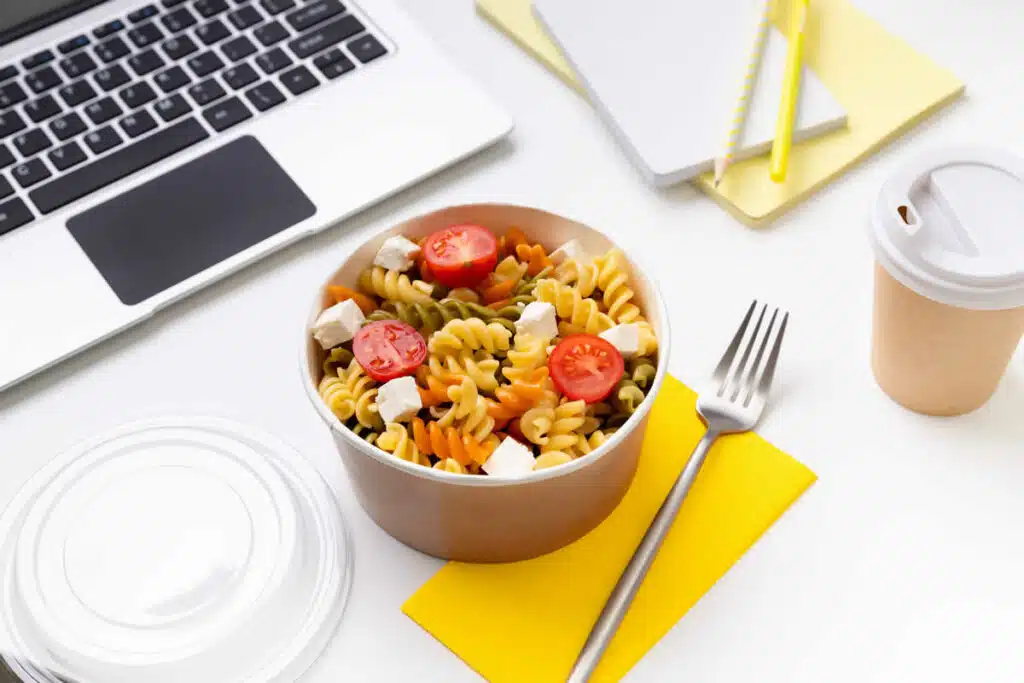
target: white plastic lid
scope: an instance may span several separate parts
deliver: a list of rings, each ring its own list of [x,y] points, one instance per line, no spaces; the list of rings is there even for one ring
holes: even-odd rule
[[[341,619],[351,578],[352,553],[347,529],[333,494],[318,472],[294,450],[267,436],[221,419],[171,418],[132,424],[75,448],[37,473],[0,518],[0,650],[10,669],[26,682],[134,683],[250,683],[297,680],[321,653]]]
[[[930,152],[911,161],[883,186],[872,219],[872,237],[877,259],[894,278],[920,294],[941,303],[973,309],[1006,309],[1024,306],[1024,160],[1002,151],[982,148],[952,148]]]

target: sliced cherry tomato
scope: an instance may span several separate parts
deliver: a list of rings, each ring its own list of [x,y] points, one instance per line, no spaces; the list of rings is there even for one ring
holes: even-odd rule
[[[385,382],[398,377],[413,374],[427,357],[427,345],[421,334],[412,327],[404,322],[392,320],[384,320],[370,323],[359,330],[353,341],[353,352],[357,361],[369,376],[378,381]]]
[[[562,340],[551,353],[548,365],[552,379],[557,389],[571,400],[583,400],[589,404],[598,402],[606,398],[619,382],[624,371],[624,361],[619,351],[611,343],[597,336],[586,334],[570,335]]]
[[[456,225],[431,234],[425,241],[422,249],[425,261],[434,277],[444,285],[451,288],[462,287],[474,287],[482,282],[494,269],[497,263],[498,242],[494,235],[484,227],[476,225]]]

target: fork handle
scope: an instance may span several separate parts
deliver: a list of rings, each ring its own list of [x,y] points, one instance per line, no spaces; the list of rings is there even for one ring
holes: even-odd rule
[[[709,429],[697,446],[660,508],[611,594],[589,635],[568,678],[566,683],[585,683],[589,680],[627,611],[647,572],[654,560],[683,503],[704,463],[710,449],[720,433]]]

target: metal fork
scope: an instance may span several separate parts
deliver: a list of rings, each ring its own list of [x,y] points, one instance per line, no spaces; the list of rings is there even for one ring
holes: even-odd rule
[[[585,643],[566,683],[584,683],[589,680],[622,620],[675,519],[713,444],[720,435],[749,431],[757,424],[765,405],[774,376],[789,315],[785,312],[774,308],[766,329],[762,332],[768,308],[754,300],[714,373],[709,390],[700,394],[697,404],[697,411],[707,425],[707,430],[662,505],[614,589]],[[756,313],[757,320],[752,332],[747,334]]]

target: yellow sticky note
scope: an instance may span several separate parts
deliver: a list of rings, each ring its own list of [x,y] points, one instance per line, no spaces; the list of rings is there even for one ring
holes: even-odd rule
[[[624,500],[608,519],[580,541],[548,555],[523,562],[498,565],[448,564],[407,601],[402,610],[492,683],[552,683],[564,681],[604,603],[660,505],[705,430],[695,412],[696,394],[670,376],[653,408],[637,474]],[[808,468],[752,433],[722,438],[712,451],[644,583],[593,679],[597,682],[617,681],[659,640],[817,478]]]
[[[815,0],[811,2],[803,58],[847,112],[847,127],[800,143],[792,149],[786,182],[778,184],[769,181],[769,158],[764,156],[733,164],[719,188],[714,187],[711,172],[695,180],[696,184],[738,219],[751,226],[766,224],[874,151],[962,93],[965,87],[955,76],[889,32],[846,0]],[[578,92],[583,92],[572,69],[532,12],[531,0],[476,0],[479,12]],[[785,31],[788,2],[779,2],[774,22]],[[685,71],[700,65],[688,65],[680,72],[680,87],[685,87]]]

